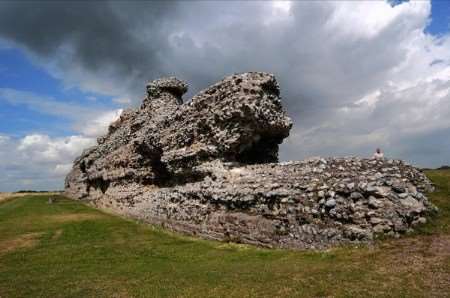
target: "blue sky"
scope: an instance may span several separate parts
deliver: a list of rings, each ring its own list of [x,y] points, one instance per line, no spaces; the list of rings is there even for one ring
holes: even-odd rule
[[[112,102],[112,96],[106,96],[88,92],[83,92],[75,86],[71,87],[65,86],[62,81],[51,76],[51,74],[42,67],[33,63],[31,58],[25,54],[23,50],[13,47],[0,48],[0,88],[5,88],[23,91],[32,93],[40,97],[47,98],[70,105],[89,107],[95,110],[102,110],[118,108],[118,105]],[[67,117],[63,115],[51,115],[45,111],[43,111],[31,104],[20,104],[11,102],[3,98],[0,101],[0,135],[9,135],[17,137],[22,137],[28,134],[35,133],[43,133],[54,137],[69,136],[77,132],[72,128],[72,123],[67,121]]]
[[[441,107],[450,105],[448,92],[450,77],[450,1],[397,2],[393,7],[379,3],[334,2],[328,3],[298,2],[173,2],[169,4],[136,2],[129,4],[102,1],[95,3],[75,3],[70,6],[53,3],[32,3],[39,9],[33,14],[16,17],[22,8],[20,3],[0,3],[0,157],[3,161],[0,170],[6,174],[0,179],[0,191],[23,189],[62,189],[65,172],[69,171],[72,160],[86,147],[94,144],[95,140],[120,113],[123,108],[140,105],[146,81],[164,75],[175,75],[190,82],[191,94],[233,72],[261,70],[275,73],[280,83],[285,106],[295,123],[291,136],[281,148],[281,159],[300,159],[314,155],[370,155],[374,147],[382,146],[388,156],[404,159],[420,166],[436,166],[450,162],[449,121],[450,111]]]
[[[450,30],[450,1],[446,0],[433,0],[431,8],[431,21],[426,30],[428,32],[434,35],[442,35],[446,33]]]

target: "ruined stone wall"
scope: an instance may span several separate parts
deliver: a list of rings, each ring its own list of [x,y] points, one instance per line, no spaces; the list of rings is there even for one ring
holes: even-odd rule
[[[98,145],[85,151],[76,161],[66,180],[66,194],[72,198],[84,200],[97,207],[107,209],[123,215],[162,225],[173,230],[212,239],[248,243],[271,247],[308,248],[323,248],[343,243],[370,242],[378,235],[398,236],[426,221],[426,216],[436,210],[423,193],[432,190],[432,185],[420,171],[400,161],[351,158],[314,159],[300,162],[278,163],[278,146],[289,133],[292,124],[281,106],[279,87],[273,75],[262,73],[247,73],[231,76],[201,92],[184,105],[181,97],[187,90],[187,84],[174,78],[157,80],[148,84],[147,95],[139,109],[125,111],[117,122],[110,126],[108,134],[98,139]]]

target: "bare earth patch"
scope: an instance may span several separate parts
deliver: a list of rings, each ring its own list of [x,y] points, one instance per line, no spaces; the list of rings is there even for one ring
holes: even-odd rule
[[[96,219],[97,219],[105,217],[101,214],[87,213],[74,213],[70,214],[65,214],[48,216],[47,218],[52,221],[59,222],[80,221]]]
[[[432,262],[431,263],[429,268],[426,272],[429,277],[431,277],[427,280],[431,283],[427,284],[431,289],[431,295],[437,297],[442,297],[449,294],[447,291],[450,289],[450,235],[441,235],[443,236],[438,236],[431,240],[431,244],[429,248],[431,254],[430,258]],[[443,264],[443,267],[439,267],[438,264]],[[446,270],[442,268],[446,268]]]
[[[56,230],[52,236],[51,240],[52,238],[52,240],[56,240],[62,235],[63,231],[62,229],[57,229],[59,230]]]
[[[429,290],[428,297],[442,297],[448,294],[447,292],[450,287],[450,235],[435,235],[431,236],[426,236],[402,239],[382,246],[388,246],[389,252],[385,252],[386,260],[383,262],[386,266],[379,267],[379,271],[389,274],[391,272],[400,273],[404,276],[416,276],[423,280],[425,285]]]
[[[36,246],[39,241],[39,237],[44,233],[28,233],[15,238],[2,241],[0,241],[0,255],[19,249],[26,248],[30,248]]]

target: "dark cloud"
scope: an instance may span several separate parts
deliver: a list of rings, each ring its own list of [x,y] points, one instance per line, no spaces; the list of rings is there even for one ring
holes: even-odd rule
[[[163,57],[168,48],[167,39],[167,32],[170,26],[169,20],[175,17],[178,5],[174,2],[162,2],[157,1],[126,3],[116,2],[58,1],[41,2],[35,1],[27,2],[20,1],[16,2],[3,2],[0,8],[0,33],[2,37],[12,41],[46,63],[56,63],[57,69],[70,74],[71,69],[80,70],[84,73],[91,73],[99,76],[99,80],[118,80],[131,77],[138,83],[125,87],[130,89],[143,84],[143,80],[163,74]]]

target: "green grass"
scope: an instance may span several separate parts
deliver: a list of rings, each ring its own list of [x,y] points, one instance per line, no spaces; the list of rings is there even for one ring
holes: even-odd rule
[[[389,239],[368,247],[346,247],[320,252],[307,252],[262,249],[250,246],[200,240],[169,233],[153,227],[106,214],[77,202],[60,197],[55,204],[47,204],[47,195],[36,195],[0,202],[0,297],[251,297],[368,297],[373,296],[396,297],[448,297],[450,292],[450,171],[431,171],[427,173],[440,189],[429,197],[441,210],[439,214],[413,235],[399,239]]]

